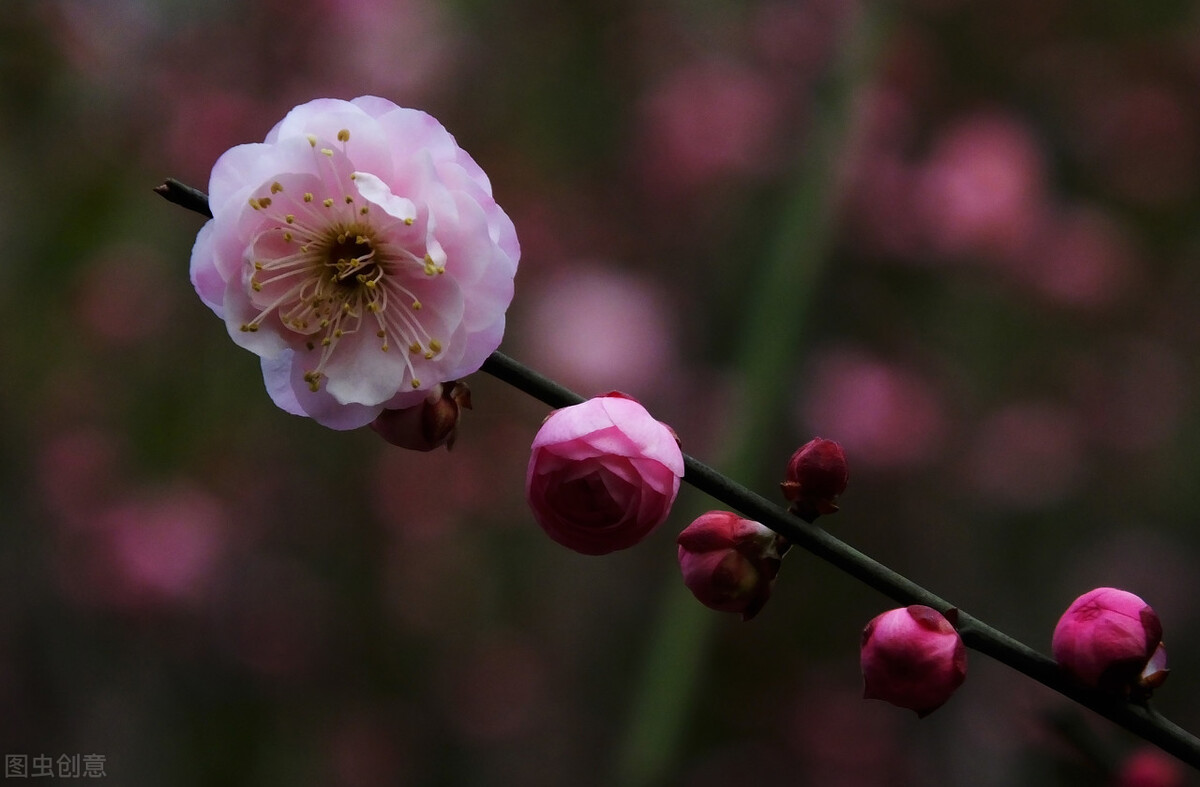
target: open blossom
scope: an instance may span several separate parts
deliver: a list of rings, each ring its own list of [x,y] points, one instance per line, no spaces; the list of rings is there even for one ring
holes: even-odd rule
[[[666,519],[674,502],[684,470],[682,453],[672,429],[654,419],[638,402],[621,394],[613,393],[552,412],[544,422],[533,442],[526,483],[527,500],[537,521],[553,540],[583,554],[600,555],[636,544]]]
[[[1121,693],[1137,690],[1147,692],[1161,684],[1167,677],[1166,652],[1162,642],[1162,625],[1155,611],[1134,593],[1102,586],[1084,594],[1075,600],[1061,617],[1053,633],[1052,650],[1055,660],[1078,681],[1090,687]]]
[[[865,698],[884,700],[898,706],[916,711],[923,718],[945,703],[964,681],[966,674],[966,653],[964,644],[956,630],[942,614],[930,607],[922,605],[912,605],[883,613],[868,623],[862,634],[861,659]]]
[[[239,145],[224,153],[213,167],[208,200],[215,218],[202,227],[192,252],[191,279],[202,300],[224,319],[233,341],[259,355],[269,393],[280,408],[341,430],[364,426],[386,409],[401,409],[421,403],[434,386],[474,373],[501,342],[520,248],[511,221],[494,200],[487,176],[434,117],[367,95],[350,101],[321,98],[295,108],[269,132],[263,143]]]
[[[726,511],[710,511],[697,518],[677,536],[678,558],[684,583],[700,602],[715,610],[740,613],[744,621],[752,619],[768,601],[781,563],[776,534],[761,524]]]

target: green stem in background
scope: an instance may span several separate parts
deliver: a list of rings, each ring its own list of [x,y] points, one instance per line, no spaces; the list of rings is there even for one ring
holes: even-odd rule
[[[812,103],[813,125],[806,136],[790,188],[785,194],[751,290],[743,295],[745,324],[737,346],[744,349],[739,360],[737,414],[720,466],[732,477],[752,483],[764,477],[768,455],[762,448],[773,443],[787,417],[787,404],[803,343],[804,328],[826,265],[832,217],[835,171],[847,134],[851,100],[864,81],[881,31],[872,11],[865,5],[843,44],[841,54]],[[621,743],[613,783],[625,787],[647,787],[663,783],[678,756],[698,691],[717,617],[695,602],[677,577],[671,577],[663,591],[658,618],[653,627],[633,707]]]

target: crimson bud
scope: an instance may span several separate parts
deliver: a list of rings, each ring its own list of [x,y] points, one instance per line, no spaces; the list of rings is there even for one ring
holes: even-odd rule
[[[678,558],[684,583],[700,602],[714,610],[741,613],[743,621],[752,619],[769,599],[781,561],[775,533],[761,524],[725,511],[710,511],[699,517],[680,533],[678,540]]]
[[[837,499],[845,490],[848,480],[848,468],[843,450],[837,442],[818,437],[808,442],[793,454],[787,466],[786,479],[780,484],[783,495],[791,503],[790,511],[810,523],[823,514],[831,514],[838,511]]]
[[[453,446],[462,409],[472,409],[469,387],[462,380],[435,384],[421,403],[405,409],[391,410],[386,409],[370,424],[371,428],[388,442],[400,447],[421,451],[430,451],[444,445],[449,449]]]

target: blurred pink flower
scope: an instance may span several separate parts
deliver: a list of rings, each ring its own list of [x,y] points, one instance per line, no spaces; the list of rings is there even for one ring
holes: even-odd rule
[[[257,133],[254,124],[261,111],[254,100],[233,90],[216,86],[202,75],[191,71],[183,72],[166,71],[154,77],[159,101],[167,104],[171,110],[155,116],[155,121],[164,125],[161,135],[166,151],[165,156],[177,167],[181,177],[194,174],[198,179],[226,149],[231,141],[245,138],[248,133]]]
[[[789,0],[770,0],[751,7],[750,38],[755,52],[770,64],[778,68],[798,71],[801,77],[817,77],[840,42],[841,27],[853,13],[855,3],[851,0],[819,0],[815,2],[793,2]]]
[[[645,172],[655,186],[670,194],[679,194],[728,176],[753,174],[765,170],[770,162],[777,129],[779,104],[767,81],[750,68],[732,61],[712,60],[687,64],[668,75],[644,97],[641,110],[643,125],[642,158],[645,163]]]
[[[925,263],[927,259],[922,253],[924,239],[922,225],[913,197],[920,175],[919,170],[896,154],[874,150],[857,151],[848,168],[845,200],[841,207],[847,227],[845,241],[856,250],[869,255],[891,257]]]
[[[402,95],[408,100],[427,94],[440,85],[454,82],[454,66],[463,59],[455,57],[457,44],[453,36],[454,27],[446,23],[444,7],[429,0],[319,0],[316,4],[331,24],[322,34],[330,36],[330,47],[342,53],[338,68],[320,76],[347,83],[343,87],[369,85],[371,90],[381,95]]]
[[[696,519],[681,532],[677,539],[679,564],[685,585],[702,604],[718,611],[741,613],[743,621],[752,619],[768,601],[781,561],[776,545],[776,534],[761,524],[726,511],[709,511]]]
[[[36,472],[37,488],[43,504],[61,525],[73,530],[88,530],[98,526],[96,513],[112,503],[121,479],[118,469],[124,452],[122,440],[118,434],[95,427],[84,427],[53,435],[38,441],[36,456]]]
[[[104,250],[81,271],[79,278],[76,315],[84,329],[84,338],[117,348],[129,347],[150,338],[167,321],[174,306],[167,264],[154,248],[133,245],[114,247]],[[122,293],[120,298],[113,297],[113,292]],[[130,303],[138,305],[130,309]]]
[[[669,385],[675,363],[675,325],[664,296],[644,277],[606,267],[583,264],[564,268],[534,291],[521,327],[531,364],[569,387],[584,391],[619,389],[643,394],[659,391]]]
[[[1027,249],[1011,267],[1016,278],[1026,281],[1036,291],[1057,304],[1083,308],[1102,308],[1129,295],[1137,268],[1136,254],[1129,237],[1109,215],[1099,210],[1079,207],[1047,211],[1038,229],[1030,239]]]
[[[1181,787],[1185,784],[1186,774],[1179,761],[1155,747],[1145,746],[1137,750],[1124,759],[1118,769],[1115,787]]]
[[[1046,201],[1043,155],[1030,129],[1015,118],[1000,114],[981,113],[962,119],[948,127],[936,141],[921,177],[917,197],[928,239],[934,250],[943,255],[1005,260],[1023,248],[1037,227]]]
[[[922,718],[942,706],[966,679],[966,649],[956,630],[944,616],[928,606],[912,605],[882,613],[868,623],[862,634],[861,665],[864,681],[864,698],[881,699],[895,705],[915,711]]]
[[[114,565],[133,591],[169,600],[196,600],[212,580],[223,552],[226,515],[218,500],[196,490],[178,489],[158,498],[133,502],[111,510],[106,513],[108,537]]]
[[[239,145],[226,152],[213,167],[209,199],[215,217],[201,229],[192,254],[192,280],[202,300],[224,319],[234,341],[261,356],[268,392],[282,409],[339,429],[357,428],[371,422],[385,408],[397,409],[421,402],[431,386],[475,372],[501,340],[520,250],[513,225],[493,199],[487,176],[433,117],[367,95],[350,102],[324,98],[296,107],[258,144]]]
[[[93,513],[89,530],[65,534],[59,551],[60,579],[65,591],[82,603],[100,604],[131,611],[198,602],[212,587],[226,551],[227,515],[219,500],[200,490],[183,486],[127,498]]]
[[[1074,490],[1083,473],[1083,448],[1077,420],[1073,412],[1061,406],[1039,402],[1018,402],[1009,404],[982,419],[972,447],[963,465],[968,486],[990,503],[1001,504],[1020,509],[1032,509],[1058,502]]]
[[[527,499],[536,520],[553,540],[582,554],[599,555],[634,546],[666,519],[674,502],[684,470],[683,456],[672,429],[654,419],[639,403],[623,395],[614,393],[554,411],[548,416],[533,441],[526,482]]]
[[[1084,685],[1116,692],[1127,692],[1136,688],[1154,688],[1166,678],[1166,657],[1162,642],[1162,625],[1155,611],[1138,596],[1120,589],[1101,587],[1079,596],[1066,610],[1056,625],[1052,640],[1053,656],[1062,668]]]
[[[880,360],[854,348],[839,348],[821,353],[810,375],[810,394],[802,404],[801,417],[805,431],[836,435],[840,444],[859,463],[876,467],[902,467],[924,463],[939,450],[947,427],[941,399],[936,390],[914,370]]]

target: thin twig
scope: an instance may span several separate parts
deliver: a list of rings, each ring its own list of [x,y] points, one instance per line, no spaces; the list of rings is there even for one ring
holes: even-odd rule
[[[209,204],[207,195],[202,191],[186,185],[172,178],[168,178],[153,190],[169,201],[190,210],[201,214],[209,218],[213,217]]]
[[[864,554],[815,525],[806,522],[685,453],[685,482],[787,538],[790,543],[804,549],[902,605],[923,604],[950,616],[967,646],[1003,663],[1105,717],[1195,767],[1200,769],[1200,740],[1147,707],[1075,684],[1050,658],[955,607],[947,601]],[[583,401],[578,395],[497,351],[484,363],[482,370],[551,406],[562,407]]]
[[[922,604],[938,610],[952,619],[966,646],[1003,663],[1101,715],[1200,770],[1200,740],[1148,707],[1086,688],[1071,681],[1052,659],[960,610],[947,601],[836,538],[818,526],[806,522],[685,453],[685,482],[787,538],[790,543],[806,550],[902,605]],[[494,352],[484,363],[481,370],[552,407],[559,408],[582,402],[584,398],[500,352]],[[154,190],[171,202],[211,218],[206,194],[169,178]]]

